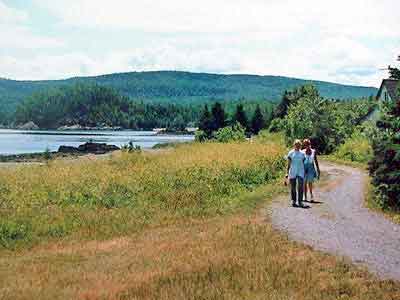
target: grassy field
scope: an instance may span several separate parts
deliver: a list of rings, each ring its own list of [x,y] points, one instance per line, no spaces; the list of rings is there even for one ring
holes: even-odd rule
[[[203,144],[186,145],[153,153],[120,154],[100,161],[53,162],[46,166],[0,170],[2,250],[0,250],[0,299],[276,299],[400,299],[400,284],[392,281],[379,281],[364,270],[354,266],[339,258],[314,251],[309,247],[289,241],[287,237],[274,230],[260,207],[285,190],[281,181],[284,148],[277,139],[264,137],[263,142],[235,144]]]
[[[43,166],[33,166],[10,169],[0,169],[0,247],[11,248],[36,244],[40,241],[56,238],[71,237],[75,239],[101,239],[140,230],[150,225],[167,224],[178,218],[187,217],[201,217],[223,214],[249,203],[238,201],[240,195],[280,176],[284,163],[282,154],[284,147],[278,144],[225,144],[209,143],[207,144],[183,145],[173,150],[165,150],[162,154],[146,153],[120,153],[99,161],[55,161]]]

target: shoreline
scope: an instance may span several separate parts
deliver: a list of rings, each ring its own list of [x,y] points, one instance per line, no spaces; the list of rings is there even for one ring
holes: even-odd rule
[[[65,153],[56,151],[48,152],[23,153],[19,154],[0,154],[0,167],[3,166],[21,164],[41,164],[50,161],[58,159],[65,160],[76,160],[87,156],[96,157],[100,157],[123,151],[124,150],[119,150],[109,151],[105,153],[100,152],[98,153],[85,152]],[[177,143],[163,143],[154,145],[152,148],[142,148],[139,150],[147,153],[163,151],[167,148],[171,148],[175,147]],[[49,156],[46,158],[47,154]]]
[[[15,127],[4,127],[0,126],[0,130],[8,130],[25,132],[31,134],[39,133],[40,134],[45,134],[45,132],[54,132],[54,134],[59,134],[68,133],[72,134],[75,132],[89,131],[90,132],[122,132],[126,131],[145,132],[151,132],[155,135],[195,135],[195,131],[154,131],[154,129],[147,129],[143,128],[139,129],[121,128],[115,129],[117,128],[111,128],[105,127],[101,128],[93,127],[71,128],[70,129],[50,128],[27,129]],[[90,135],[96,135],[91,133]]]

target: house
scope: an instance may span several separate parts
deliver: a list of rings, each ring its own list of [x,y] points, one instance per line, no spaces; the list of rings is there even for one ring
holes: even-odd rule
[[[382,103],[386,101],[399,100],[400,96],[397,92],[397,88],[400,84],[400,80],[390,79],[383,79],[383,80],[377,94],[376,98],[379,103]],[[381,105],[377,105],[379,106],[369,114],[365,119],[365,121],[373,121],[373,122],[377,121],[380,117],[380,113]]]
[[[397,89],[400,83],[400,80],[390,79],[384,79],[380,87],[376,98],[377,98],[378,101],[393,101],[398,100],[400,99],[400,95],[397,93]]]

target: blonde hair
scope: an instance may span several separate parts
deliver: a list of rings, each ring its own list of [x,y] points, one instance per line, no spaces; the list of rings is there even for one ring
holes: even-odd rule
[[[293,144],[293,146],[300,145],[300,147],[302,143],[301,140],[297,139],[296,139]]]

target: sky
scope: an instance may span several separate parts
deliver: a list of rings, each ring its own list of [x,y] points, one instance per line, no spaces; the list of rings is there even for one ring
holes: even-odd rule
[[[338,0],[334,1],[304,0],[111,0],[0,0],[0,77],[21,80],[61,79],[76,76],[87,76],[121,72],[160,70],[172,70],[229,74],[277,75],[358,85],[379,86],[382,78],[387,77],[387,71],[381,70],[390,65],[395,66],[397,57],[400,53],[400,0]]]

